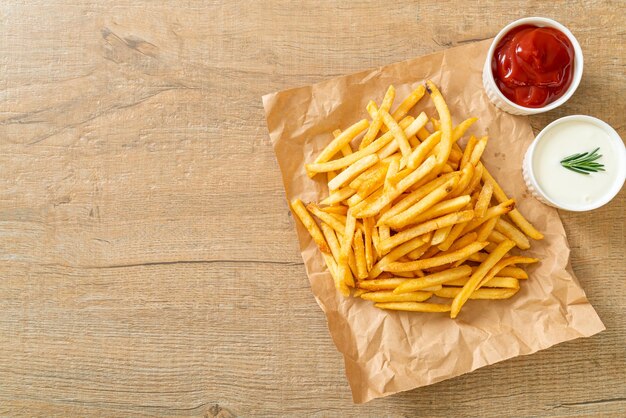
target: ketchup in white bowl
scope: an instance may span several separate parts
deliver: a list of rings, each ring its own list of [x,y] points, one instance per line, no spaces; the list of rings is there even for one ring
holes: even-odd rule
[[[531,193],[541,201],[555,207],[572,211],[583,211],[595,209],[609,202],[620,190],[626,178],[626,150],[623,142],[615,130],[601,120],[589,116],[575,115],[556,120],[541,131],[527,151],[524,161],[523,170],[524,178]]]
[[[496,47],[493,58],[492,69],[496,84],[499,89],[508,99],[517,104],[526,107],[539,108],[553,102],[562,96],[570,85],[573,75],[575,50],[572,44],[566,35],[557,29],[550,27],[540,27],[528,24],[515,27],[505,34]]]
[[[582,78],[584,63],[582,49],[573,34],[563,25],[551,19],[542,17],[529,17],[517,20],[505,26],[495,37],[488,51],[483,69],[483,86],[488,97],[495,106],[509,113],[517,115],[532,115],[552,110],[566,102],[575,92]]]

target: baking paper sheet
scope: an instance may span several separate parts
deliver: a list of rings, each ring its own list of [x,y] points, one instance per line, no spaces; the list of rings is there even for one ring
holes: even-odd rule
[[[509,115],[493,106],[482,88],[481,73],[490,40],[488,40],[389,65],[378,69],[335,78],[313,85],[265,95],[263,99],[270,136],[282,174],[287,199],[301,198],[304,202],[318,201],[327,195],[325,176],[309,179],[304,168],[332,138],[332,130],[342,129],[367,116],[365,108],[370,98],[380,103],[389,84],[396,86],[396,104],[427,79],[432,79],[439,87],[450,108],[454,126],[471,115],[480,118],[470,129],[469,134],[488,135],[490,139],[483,158],[484,163],[509,196],[517,199],[517,207],[545,236],[545,240],[532,242],[532,248],[523,254],[541,259],[541,263],[527,267],[530,279],[521,281],[521,289],[512,299],[499,301],[469,300],[455,321],[446,314],[398,312],[378,310],[370,301],[342,297],[336,290],[317,248],[302,225],[295,222],[304,263],[315,298],[326,315],[330,333],[338,350],[344,355],[346,374],[356,403],[431,384],[516,356],[530,354],[567,340],[590,336],[605,329],[568,265],[570,251],[563,226],[556,210],[533,199],[526,189],[521,172],[521,163],[526,149],[534,137],[527,117]],[[415,116],[424,109],[429,116],[438,116],[427,94],[410,114]]]

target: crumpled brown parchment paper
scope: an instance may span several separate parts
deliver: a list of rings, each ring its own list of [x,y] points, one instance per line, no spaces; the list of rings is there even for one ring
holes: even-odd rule
[[[472,115],[480,119],[468,132],[491,138],[482,160],[510,197],[516,198],[518,208],[545,236],[545,240],[533,242],[526,255],[540,258],[542,262],[528,268],[529,280],[522,281],[520,291],[512,299],[499,301],[469,300],[456,321],[443,314],[398,312],[378,310],[370,301],[342,297],[336,290],[317,248],[302,225],[295,221],[303,259],[315,298],[326,315],[329,329],[335,344],[344,357],[346,373],[356,403],[431,384],[516,356],[530,354],[567,340],[590,336],[605,329],[568,265],[570,251],[563,226],[556,210],[533,199],[527,191],[521,175],[522,157],[534,137],[527,118],[508,114],[493,106],[482,88],[481,73],[489,44],[488,40],[393,64],[373,70],[335,78],[313,85],[269,94],[263,97],[269,132],[282,173],[287,199],[301,198],[305,202],[318,201],[327,195],[325,178],[310,179],[303,168],[331,139],[333,129],[343,129],[367,115],[365,109],[369,98],[380,103],[389,84],[396,86],[398,102],[427,79],[432,79],[440,88],[450,108],[454,125]],[[438,115],[426,95],[411,113],[415,116],[424,109],[431,116]]]

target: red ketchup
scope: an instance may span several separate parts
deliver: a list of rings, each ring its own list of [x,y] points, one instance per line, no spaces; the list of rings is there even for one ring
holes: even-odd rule
[[[522,25],[512,29],[501,40],[495,49],[492,64],[492,70],[496,84],[500,90],[508,99],[517,104],[525,107],[536,108],[542,107],[556,100],[563,95],[571,84],[574,67],[574,48],[566,35],[556,29],[547,27],[538,27],[531,25]]]

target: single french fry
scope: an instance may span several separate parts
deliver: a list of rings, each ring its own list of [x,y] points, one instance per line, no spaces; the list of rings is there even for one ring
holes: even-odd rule
[[[422,291],[402,294],[400,295],[396,294],[392,291],[375,291],[362,294],[361,297],[363,299],[375,302],[420,302],[424,301],[428,299],[432,296],[432,292],[426,292]]]
[[[383,226],[379,227],[377,227],[379,239],[379,257],[383,257],[391,251],[383,249],[380,245],[380,241],[381,242],[386,239],[390,236],[390,231],[389,227]]]
[[[454,168],[449,164],[447,163],[446,162],[443,166],[442,170],[441,168],[441,173],[445,173],[444,174],[455,172]]]
[[[493,183],[488,181],[483,186],[481,190],[477,201],[475,206],[476,218],[483,218],[489,206],[493,192],[494,188],[493,187]]]
[[[473,150],[477,142],[477,138],[476,137],[472,135],[470,137],[463,153],[463,156],[460,162],[460,167],[461,169],[465,167],[470,161]]]
[[[374,224],[375,222],[374,218],[364,218],[363,221],[365,254],[367,270],[369,272],[373,267],[375,263],[375,256],[372,239],[372,232],[374,228]]]
[[[321,207],[320,210],[327,213],[332,214],[336,214],[345,216],[347,213],[348,207],[343,205],[335,205],[333,206],[329,206]]]
[[[414,107],[425,94],[425,87],[422,85],[420,85],[409,94],[401,103],[398,107],[392,114],[393,118],[397,121],[407,115],[410,110]]]
[[[431,135],[427,138],[412,151],[408,158],[407,166],[412,169],[416,168],[426,159],[428,155],[441,140],[441,131],[437,131]]]
[[[340,264],[348,262],[349,252],[352,246],[352,242],[353,240],[356,227],[356,218],[352,214],[350,208],[347,214],[345,227],[341,244],[340,260]]]
[[[539,240],[543,239],[543,235],[529,222],[522,215],[517,209],[513,209],[507,214],[511,219],[527,236],[536,240]],[[495,199],[502,203],[509,200],[505,193],[486,168],[483,169],[483,181],[489,181],[493,183]]]
[[[417,237],[397,247],[391,251],[379,260],[369,272],[368,279],[373,279],[379,276],[387,265],[397,260],[401,257],[420,247],[426,243],[422,237]]]
[[[387,226],[379,226],[378,229],[378,235],[381,242],[389,238],[391,234],[390,233],[390,228]],[[383,248],[379,246],[380,252],[379,254],[382,256],[386,255],[389,251],[388,250],[384,250]],[[383,209],[384,210],[388,209],[389,205]]]
[[[454,142],[458,141],[467,131],[478,119],[474,117],[470,117],[462,122],[453,129],[452,137]]]
[[[369,280],[362,280],[358,282],[358,287],[371,291],[386,290],[393,290],[397,287],[403,283],[408,280],[413,280],[413,278],[409,278],[397,277],[392,276],[390,277],[373,279]],[[435,285],[422,289],[422,291],[434,292],[441,289],[443,287],[440,285]]]
[[[319,213],[319,211],[327,213],[332,217],[338,221],[339,221],[341,225],[345,225],[347,215],[346,211],[346,215],[344,215],[337,213],[331,212],[327,212],[323,211],[320,207],[316,205],[310,204],[311,206],[315,206]],[[342,234],[343,230],[343,228],[341,232]]]
[[[354,274],[349,267],[349,265],[345,263],[338,263],[337,266],[338,276],[342,287],[354,287],[355,285],[354,278]]]
[[[412,278],[414,277],[413,272],[400,272],[399,274],[395,274],[395,276],[405,278]]]
[[[468,261],[476,262],[480,263],[484,262],[487,258],[489,254],[488,254],[484,252],[480,252],[473,254],[468,257],[467,260]]]
[[[368,119],[362,119],[345,130],[325,147],[315,160],[316,164],[327,162],[346,145],[350,143],[355,137],[368,128],[369,124]]]
[[[380,237],[378,232],[378,228],[374,226],[372,229],[372,243],[374,248],[374,252],[376,253],[377,258],[378,258],[382,257],[382,253],[380,250]],[[375,223],[375,220],[372,222]],[[367,219],[369,218],[365,218],[363,219]],[[374,218],[370,218],[368,219],[372,219]]]
[[[443,167],[450,154],[453,142],[452,141],[452,125],[450,111],[444,99],[439,90],[432,81],[428,80],[426,83],[426,89],[430,95],[434,103],[438,113],[442,132],[442,137],[440,143],[438,144],[437,165],[439,167]]]
[[[373,118],[372,122],[369,127],[360,145],[359,149],[362,149],[369,145],[376,137],[383,123],[382,118],[380,114],[380,109],[388,113],[395,98],[395,88],[391,85],[390,85],[381,103],[381,107]],[[368,108],[372,103],[376,104],[371,100],[368,104]]]
[[[396,186],[383,191],[382,195],[379,199],[373,200],[369,197],[354,207],[355,215],[360,218],[364,217],[375,216],[388,204],[398,197],[412,185],[429,173],[435,166],[435,157],[431,157],[424,162],[424,163],[405,178],[400,181]]]
[[[430,247],[430,242],[428,242],[407,254],[407,257],[411,260],[416,260],[422,257],[422,256]]]
[[[305,227],[322,253],[330,254],[330,249],[323,236],[322,233],[317,224],[300,199],[296,199],[291,202],[291,209]]]
[[[469,277],[471,273],[471,268],[468,266],[462,266],[456,268],[450,269],[436,273],[427,275],[417,279],[411,279],[404,282],[397,286],[392,293],[399,294],[418,291],[422,289],[442,284],[459,279]]]
[[[508,277],[512,277],[518,279],[528,279],[528,275],[522,268],[509,266],[502,268],[498,274],[500,276]]]
[[[340,150],[342,155],[345,156],[349,155],[353,152],[351,147],[349,143],[344,146]],[[333,137],[336,138],[343,132],[339,129],[335,129],[337,130],[333,131]]]
[[[472,210],[468,210],[466,211],[456,212],[437,218],[428,221],[404,230],[387,239],[380,242],[380,248],[384,251],[388,251],[401,244],[417,236],[442,228],[446,226],[468,221],[472,219],[474,215]]]
[[[398,262],[394,262],[387,265],[384,269],[385,271],[394,272],[410,271],[420,269],[425,269],[445,265],[466,257],[470,255],[478,252],[485,247],[489,243],[483,242],[474,242],[458,250],[450,252],[444,255],[432,257],[404,263]]]
[[[490,287],[515,289],[519,289],[519,283],[518,279],[510,277],[494,277],[489,280],[483,285],[480,287]],[[469,275],[464,278],[451,281],[445,283],[446,286],[464,286],[469,279]]]
[[[357,192],[349,187],[345,187],[338,190],[332,191],[329,196],[324,199],[319,203],[322,205],[330,205],[328,206],[336,205],[341,202],[349,198]]]
[[[339,262],[340,252],[340,244],[334,229],[327,224],[321,221],[321,229],[324,236],[330,249],[332,255],[337,263]]]
[[[488,239],[489,242],[498,243],[510,238],[502,234],[494,229],[490,233]]]
[[[481,138],[481,139],[477,141],[472,151],[469,163],[475,166],[476,165],[480,162],[480,159],[487,145],[488,137],[486,136]]]
[[[485,248],[484,250],[488,253],[490,253],[494,251],[497,247],[497,244],[493,243],[490,242]]]
[[[443,304],[416,302],[391,302],[389,303],[376,303],[375,305],[377,308],[389,310],[407,311],[414,312],[450,312],[450,305]]]
[[[438,217],[454,212],[458,211],[465,207],[469,203],[471,199],[469,195],[464,195],[451,199],[440,202],[436,204],[413,219],[414,224],[418,224],[434,218]]]
[[[469,295],[469,299],[486,299],[490,300],[507,299],[515,295],[520,289],[511,289],[489,288],[487,289],[480,289],[476,290]],[[452,298],[456,299],[461,293],[463,288],[457,287],[445,287],[440,290],[435,292],[435,295],[442,298]]]
[[[456,318],[462,307],[476,289],[478,289],[480,284],[491,268],[495,266],[515,244],[513,241],[508,240],[501,243],[497,246],[496,250],[491,253],[472,274],[470,279],[454,299],[452,305],[451,318]]]
[[[357,277],[360,279],[364,279],[368,277],[367,264],[365,256],[365,247],[363,239],[363,235],[360,229],[355,230],[354,240],[353,247],[355,255],[356,260],[357,272]]]
[[[358,276],[358,271],[356,265],[356,258],[354,252],[352,248],[350,248],[349,251],[348,261],[347,265],[343,263],[338,264],[341,276],[343,277],[343,279],[347,286],[354,287],[355,283],[354,278]]]
[[[337,264],[335,260],[330,254],[322,253],[324,260],[334,282],[336,288],[342,295],[346,297],[350,295],[350,291],[343,276],[343,274],[340,268]]]
[[[399,277],[390,277],[386,278],[380,278],[368,280],[363,280],[358,283],[359,288],[367,289],[371,291],[382,290],[392,290],[407,280],[411,280],[410,279]]]
[[[479,242],[480,241],[488,241],[489,236],[493,230],[496,224],[496,223],[500,217],[496,216],[496,217],[492,218],[480,226],[477,233]]]
[[[497,218],[497,222],[495,225],[495,230],[510,239],[515,242],[517,247],[523,250],[530,248],[530,243],[527,237],[519,230],[511,224],[500,218]]]

